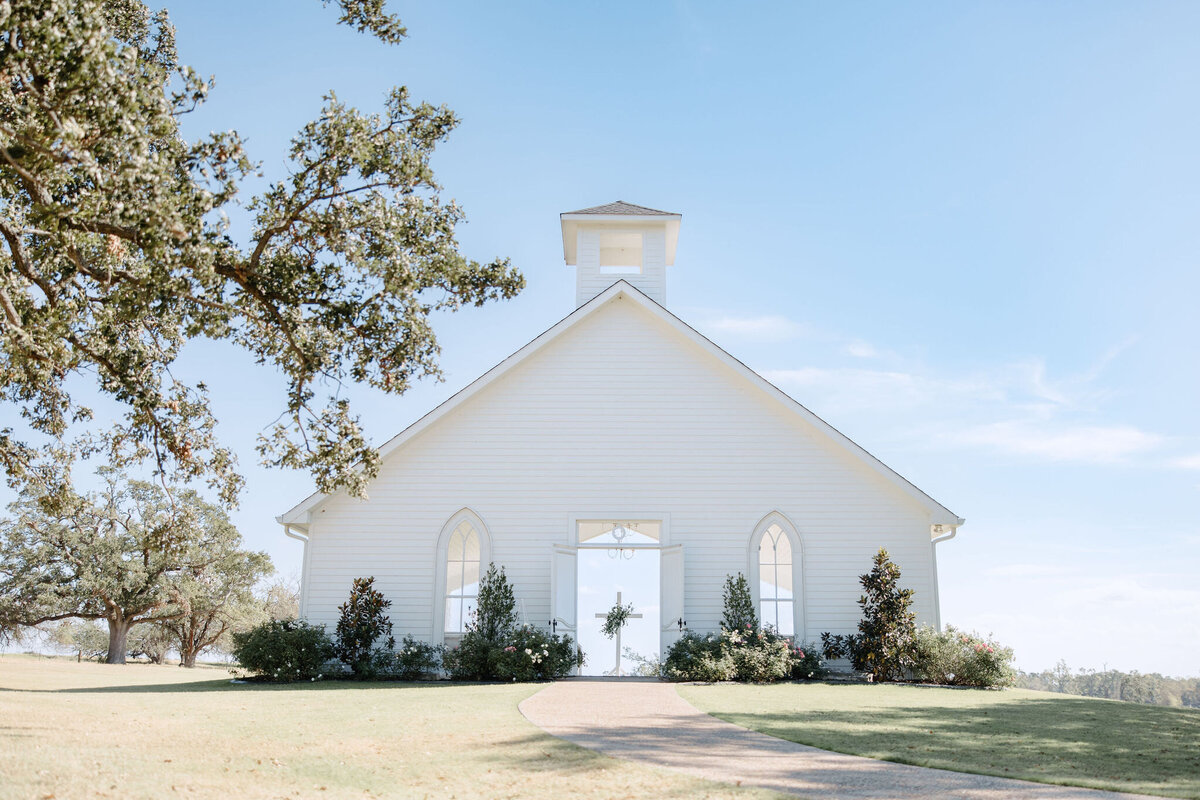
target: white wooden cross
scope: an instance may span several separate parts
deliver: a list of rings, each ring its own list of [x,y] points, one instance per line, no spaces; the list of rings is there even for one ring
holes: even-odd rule
[[[618,678],[621,674],[621,657],[622,653],[621,644],[621,629],[625,626],[622,626],[617,629],[615,636],[616,660],[616,665],[613,672]],[[627,618],[635,619],[639,619],[644,616],[639,613],[630,613]],[[617,591],[616,606],[622,605],[622,593]],[[596,613],[595,617],[601,619],[606,619],[608,615],[607,613]]]

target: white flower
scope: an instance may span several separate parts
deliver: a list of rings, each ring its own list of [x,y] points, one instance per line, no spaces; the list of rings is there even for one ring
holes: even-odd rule
[[[532,650],[526,647],[525,652],[528,655],[532,655]]]

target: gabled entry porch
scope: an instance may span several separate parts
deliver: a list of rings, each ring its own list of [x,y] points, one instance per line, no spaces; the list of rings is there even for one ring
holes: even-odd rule
[[[671,545],[668,514],[637,514],[619,515],[585,514],[570,517],[567,543],[552,546],[551,593],[552,626],[560,633],[568,633],[580,643],[589,659],[582,674],[601,675],[629,674],[633,664],[627,659],[618,662],[615,642],[600,636],[599,630],[621,591],[623,604],[633,604],[633,612],[639,614],[622,633],[622,642],[631,650],[645,657],[661,657],[678,636],[684,616],[684,562],[682,545]]]

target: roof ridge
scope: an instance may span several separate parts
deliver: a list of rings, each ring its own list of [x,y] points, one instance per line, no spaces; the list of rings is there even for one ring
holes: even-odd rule
[[[574,211],[563,212],[564,215],[583,214],[594,214],[664,216],[680,216],[676,213],[659,210],[621,200],[617,200],[612,202],[598,206],[586,208]]]

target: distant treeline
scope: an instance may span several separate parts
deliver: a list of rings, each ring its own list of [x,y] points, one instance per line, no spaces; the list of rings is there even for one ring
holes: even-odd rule
[[[1059,661],[1053,669],[1037,673],[1019,672],[1016,685],[1023,688],[1126,701],[1152,705],[1200,708],[1200,678],[1174,678],[1155,673],[1123,672],[1115,670],[1096,671],[1083,669],[1075,673],[1064,661]]]

